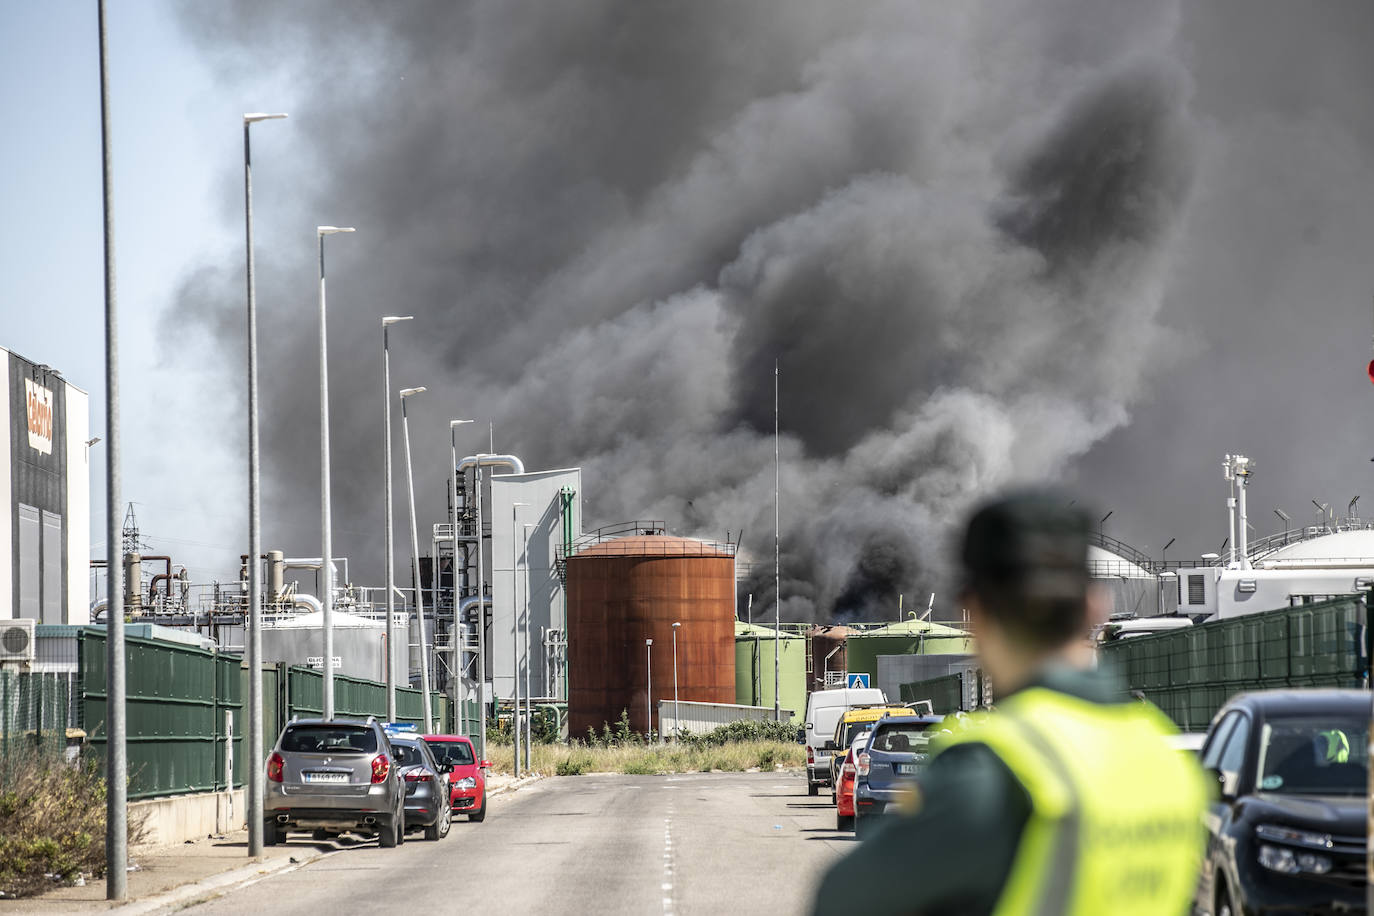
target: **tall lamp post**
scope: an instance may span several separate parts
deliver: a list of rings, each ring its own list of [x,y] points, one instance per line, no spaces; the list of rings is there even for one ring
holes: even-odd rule
[[[451,544],[453,552],[452,585],[454,619],[453,623],[455,639],[460,632],[459,609],[461,602],[458,596],[459,583],[457,570],[458,536],[457,491],[456,428],[461,425],[472,423],[471,419],[451,419],[449,423],[451,438],[451,461],[449,467],[450,488]],[[459,733],[467,735],[463,654],[463,648],[460,643],[456,656],[458,676]],[[478,610],[480,615],[481,609],[480,600]]]
[[[425,386],[400,390],[403,424],[403,435],[410,514],[412,565],[415,587],[415,601],[419,633],[419,639],[422,699],[426,733],[432,732],[433,728],[427,654],[428,650],[425,632],[424,608],[418,549],[418,536],[413,481],[413,472],[408,431],[407,398],[426,391]]]
[[[646,652],[646,729],[645,736],[647,741],[652,733],[652,657],[651,648],[653,642],[652,638],[645,638]]]
[[[485,585],[483,536],[482,491],[483,485],[481,459],[480,454],[474,471],[475,509],[475,531],[477,546],[478,599],[477,606],[478,615],[477,678],[479,706],[479,759],[486,759],[486,728],[487,718],[486,695],[486,630]]]
[[[512,728],[514,739],[514,777],[519,779],[521,771],[520,676],[519,661],[520,635],[519,631],[518,570],[519,547],[517,534],[519,530],[518,509],[527,505],[523,502],[512,502],[512,587],[513,661],[513,692],[514,698],[512,718]]]
[[[524,614],[524,652],[525,664],[524,679],[526,710],[526,741],[525,746],[527,771],[532,771],[532,721],[533,715],[531,677],[532,664],[530,639],[531,627],[531,585],[529,552],[530,534],[535,525],[527,523],[522,526],[523,534],[523,551],[525,571],[524,596],[523,608]]]
[[[673,652],[674,711],[674,725],[675,737],[680,736],[681,732],[680,709],[678,691],[677,639],[678,630],[682,627],[680,622],[674,622],[672,626]]]
[[[394,595],[395,589],[393,535],[393,524],[391,415],[390,411],[391,393],[389,374],[389,329],[392,324],[412,320],[414,316],[388,316],[382,318],[384,353],[384,405],[385,443],[384,452],[385,500],[385,566],[386,608],[385,641],[387,653],[384,666],[387,692],[387,722],[396,722],[396,690],[394,632]]]
[[[352,233],[355,229],[319,225],[317,232],[319,259],[319,337],[320,359],[320,426],[322,566],[324,580],[322,601],[323,615],[323,714],[325,719],[334,719],[333,628],[332,611],[334,582],[332,550],[328,380],[327,353],[326,283],[324,252],[326,236],[338,233]],[[250,560],[256,564],[258,555],[254,553]]]
[[[265,774],[264,765],[262,699],[261,583],[258,559],[261,553],[260,536],[260,498],[257,362],[257,329],[253,237],[250,126],[258,121],[287,118],[286,114],[247,113],[243,115],[245,185],[248,375],[249,475],[249,566],[248,648],[249,682],[247,800],[248,855],[255,859],[263,856]],[[108,619],[123,615],[115,603],[117,594],[111,590]],[[111,880],[123,880],[125,866],[121,862],[117,870],[111,867]],[[123,779],[110,770],[112,787],[117,781],[122,791]],[[109,581],[114,582],[116,566],[111,565]]]

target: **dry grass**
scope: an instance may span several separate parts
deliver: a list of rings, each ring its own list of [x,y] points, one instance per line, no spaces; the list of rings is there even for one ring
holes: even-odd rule
[[[769,770],[804,766],[806,753],[800,745],[771,741],[743,741],[712,747],[690,746],[686,744],[653,745],[629,744],[612,747],[591,747],[575,744],[535,744],[533,750],[533,770],[544,775],[580,775],[585,773],[604,772],[642,775],[718,771],[739,772],[754,769]],[[488,756],[496,773],[513,773],[513,745],[490,744]]]

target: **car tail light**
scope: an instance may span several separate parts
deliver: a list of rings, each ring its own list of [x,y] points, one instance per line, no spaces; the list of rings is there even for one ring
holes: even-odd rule
[[[814,764],[815,758],[814,750],[809,744],[806,748],[807,756],[807,764]]]
[[[858,764],[857,769],[858,775],[865,776],[869,775],[870,769],[870,755],[866,752],[860,754],[857,759]]]
[[[383,782],[387,777],[390,771],[390,762],[388,758],[385,754],[378,754],[371,762],[372,771],[371,782],[375,784]]]
[[[846,762],[842,768],[843,775],[848,776],[854,775],[855,771],[853,764]]]
[[[270,757],[267,766],[266,776],[269,781],[281,783],[283,780],[284,758],[279,753],[274,751]]]
[[[404,774],[404,779],[409,782],[427,782],[432,780],[431,773],[424,771],[412,771]]]

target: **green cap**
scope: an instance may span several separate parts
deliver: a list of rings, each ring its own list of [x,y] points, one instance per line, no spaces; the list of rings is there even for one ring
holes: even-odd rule
[[[1089,579],[1087,564],[1092,515],[1062,492],[1051,489],[1023,489],[1004,494],[976,508],[968,524],[960,552],[965,587],[975,591],[985,588],[1011,589],[1030,598],[1071,599],[1084,595]]]

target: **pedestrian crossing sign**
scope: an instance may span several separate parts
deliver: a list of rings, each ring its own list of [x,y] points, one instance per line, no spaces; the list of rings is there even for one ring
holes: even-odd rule
[[[847,675],[847,681],[846,686],[849,688],[868,688],[870,684],[868,673],[851,673]]]

